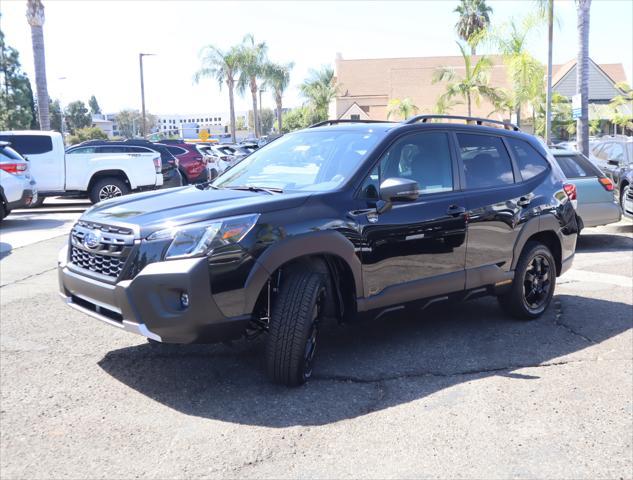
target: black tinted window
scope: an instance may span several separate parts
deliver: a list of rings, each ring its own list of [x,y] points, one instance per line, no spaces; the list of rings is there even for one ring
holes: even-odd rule
[[[8,147],[0,147],[0,161],[23,161],[23,158],[15,151],[12,148]]]
[[[547,170],[549,165],[545,159],[530,145],[524,141],[512,138],[508,138],[507,140],[514,154],[515,159],[518,165],[523,180],[528,180]]]
[[[129,147],[119,146],[114,145],[110,145],[108,146],[99,146],[95,148],[96,153],[105,154],[117,154],[128,153],[129,149]]]
[[[179,147],[171,146],[167,146],[166,148],[168,149],[170,153],[171,153],[175,156],[181,155],[188,152],[185,150]]]
[[[51,137],[40,135],[0,135],[0,140],[10,142],[12,148],[22,155],[43,154],[52,151],[53,147]]]
[[[462,159],[464,164],[467,189],[502,186],[514,183],[514,176],[510,159],[501,138],[489,135],[467,134],[459,133],[457,136]]]
[[[573,154],[571,155],[556,155],[555,158],[562,170],[565,176],[570,179],[588,177],[600,177],[602,175],[598,168],[593,165],[588,159],[580,154]]]

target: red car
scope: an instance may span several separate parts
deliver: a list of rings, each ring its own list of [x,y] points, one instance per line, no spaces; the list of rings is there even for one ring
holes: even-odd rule
[[[183,177],[183,181],[190,184],[203,182],[208,180],[207,162],[198,150],[195,145],[184,143],[170,143],[163,145],[178,159],[179,169]]]

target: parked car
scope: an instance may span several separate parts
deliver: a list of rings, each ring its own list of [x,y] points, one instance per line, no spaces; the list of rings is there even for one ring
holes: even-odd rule
[[[621,136],[611,136],[607,137],[603,137],[593,144],[591,152],[591,160],[598,165],[603,172],[612,180],[615,186],[616,198],[618,199],[623,211],[625,211],[625,206],[626,196],[631,184],[630,177],[627,177],[626,173],[633,165],[633,137]]]
[[[5,141],[0,141],[0,223],[13,209],[20,208],[25,208],[37,201],[37,190],[36,183],[30,172],[29,162],[16,151],[10,147],[10,143]]]
[[[38,197],[87,194],[93,203],[106,199],[124,195],[132,191],[140,191],[159,188],[164,180],[161,173],[160,155],[154,153],[137,157],[127,154],[94,154],[94,147],[82,147],[65,154],[61,133],[49,131],[0,131],[0,141],[9,141],[13,148],[28,159],[31,173],[38,181]]]
[[[553,149],[552,152],[557,162],[567,179],[576,186],[578,198],[577,211],[582,220],[584,227],[593,227],[618,222],[621,218],[621,210],[614,196],[614,186],[612,181],[596,166],[586,157],[579,152],[561,149]]]
[[[557,277],[571,267],[579,229],[573,202],[577,188],[566,180],[551,154],[535,137],[514,130],[456,123],[426,122],[430,119],[453,121],[453,116],[419,116],[402,123],[329,121],[290,134],[258,150],[205,187],[183,187],[170,193],[148,193],[104,203],[85,213],[71,231],[69,243],[59,254],[60,292],[69,306],[117,328],[145,336],[152,341],[170,343],[216,342],[265,334],[265,364],[272,381],[287,385],[301,385],[311,376],[319,332],[327,318],[342,322],[408,308],[416,310],[437,303],[494,294],[507,313],[524,321],[540,317],[552,301]],[[476,120],[504,126],[501,122]]]
[[[106,140],[95,140],[87,141],[67,149],[66,154],[71,153],[79,148],[87,147],[93,147],[96,154],[129,154],[135,156],[150,155],[153,159],[156,153],[160,154],[161,168],[161,172],[163,179],[162,188],[171,188],[183,185],[183,180],[178,168],[178,164],[177,160],[169,151],[166,145],[154,143],[144,140],[133,139],[133,140],[114,141]]]
[[[633,219],[633,188],[630,187],[633,185],[633,165],[629,165],[619,176],[621,186],[619,191],[621,192],[621,205],[624,215],[629,218]]]
[[[180,173],[182,174],[184,183],[188,183],[193,184],[207,181],[209,177],[207,167],[206,161],[203,156],[195,145],[186,143],[177,143],[173,140],[168,143],[162,142],[173,156],[177,157]]]

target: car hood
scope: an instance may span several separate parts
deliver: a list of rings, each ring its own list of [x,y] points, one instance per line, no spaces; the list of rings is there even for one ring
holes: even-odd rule
[[[124,197],[100,202],[85,212],[81,219],[86,221],[110,225],[134,226],[143,238],[156,230],[171,226],[176,226],[224,217],[252,213],[263,213],[275,210],[300,207],[309,197],[310,193],[276,194],[226,189],[203,189],[193,186],[166,189],[129,195]]]

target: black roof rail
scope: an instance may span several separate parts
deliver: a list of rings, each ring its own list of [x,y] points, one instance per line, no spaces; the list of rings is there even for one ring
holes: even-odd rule
[[[473,122],[477,125],[482,125],[485,123],[503,126],[506,130],[520,131],[519,127],[514,124],[507,122],[476,117],[447,115],[417,115],[405,121],[404,124],[414,124],[420,122],[425,123],[429,120],[439,119],[462,120],[469,122]]]
[[[375,120],[367,120],[337,119],[327,120],[316,123],[309,126],[308,128],[313,128],[330,125],[333,125],[341,123],[369,123],[367,124],[376,123],[396,123],[391,121]]]

